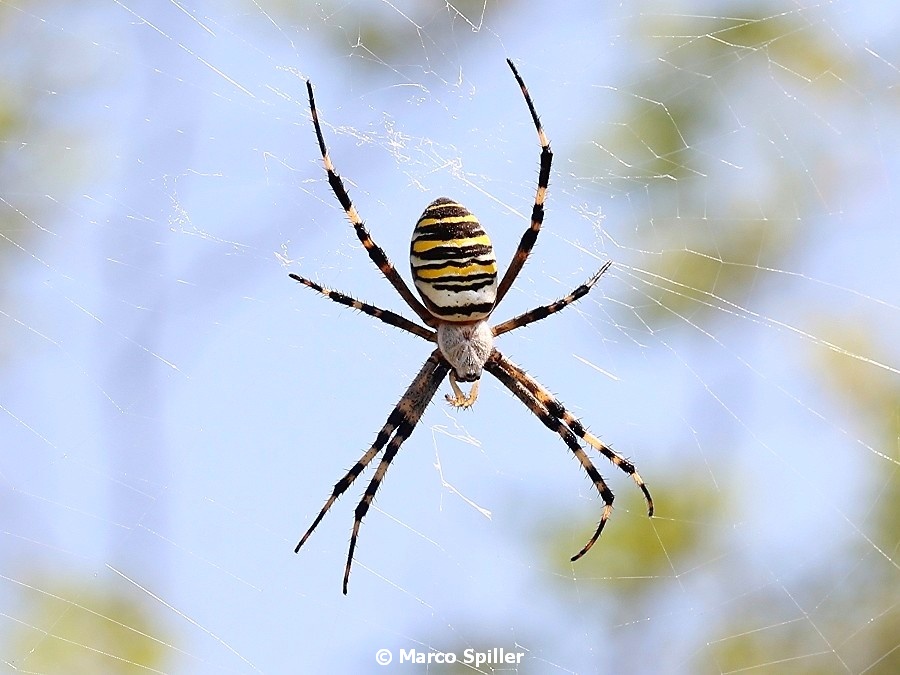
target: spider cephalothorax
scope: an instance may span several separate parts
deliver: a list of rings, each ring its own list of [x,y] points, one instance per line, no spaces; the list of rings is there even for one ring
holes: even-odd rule
[[[485,319],[472,323],[456,323],[444,322],[439,325],[437,331],[437,341],[440,352],[450,366],[450,383],[454,392],[453,396],[447,395],[446,400],[457,407],[467,407],[473,404],[477,397],[478,385],[484,366],[493,351],[493,332]],[[473,382],[469,396],[464,395],[456,383],[461,382]]]
[[[370,237],[328,155],[317,114],[311,82],[307,84],[312,120],[330,185],[368,255],[410,307],[426,325],[421,326],[394,312],[380,309],[291,273],[291,278],[334,300],[437,345],[377,435],[374,443],[336,484],[329,498],[294,550],[298,552],[330,508],[383,449],[384,453],[356,509],[343,581],[345,595],[360,526],[389,467],[403,442],[409,437],[446,375],[454,393],[445,397],[455,407],[469,407],[476,401],[481,374],[486,369],[535,414],[543,424],[559,435],[582,465],[605,504],[595,533],[571,560],[576,561],[597,541],[612,510],[613,494],[577,440],[582,439],[632,478],[644,494],[650,517],[654,511],[649,491],[632,464],[593,436],[549,391],[493,347],[495,337],[547,317],[586,295],[610,265],[608,261],[586,282],[565,297],[490,327],[487,321],[513,283],[532,250],[541,227],[552,159],[551,148],[524,83],[511,60],[507,61],[528,106],[541,146],[538,185],[530,223],[501,281],[497,282],[497,265],[491,241],[473,214],[460,204],[443,196],[428,205],[414,227],[410,251],[411,272],[422,303],[417,299],[381,249]],[[468,395],[463,393],[457,382],[473,383]]]

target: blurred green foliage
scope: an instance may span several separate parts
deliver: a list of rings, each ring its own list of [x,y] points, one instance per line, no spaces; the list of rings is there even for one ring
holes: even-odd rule
[[[128,596],[86,581],[63,585],[46,578],[31,581],[30,588],[41,590],[22,594],[27,606],[24,612],[16,614],[19,626],[4,638],[4,653],[20,655],[19,661],[9,664],[21,672],[67,675],[95,675],[99,673],[121,674],[159,672],[167,657],[171,655],[172,645],[164,639],[165,630],[153,617],[141,598]]]
[[[879,102],[887,105],[888,88],[873,88],[872,64],[850,56],[845,44],[825,24],[808,21],[802,12],[765,14],[766,4],[744,3],[739,18],[650,13],[639,18],[644,50],[627,87],[614,86],[620,106],[615,120],[603,120],[588,134],[603,151],[597,158],[610,176],[620,175],[622,165],[628,167],[627,191],[645,184],[648,223],[637,223],[647,241],[639,247],[645,251],[666,251],[665,255],[644,256],[637,265],[646,275],[647,285],[622,304],[637,308],[648,325],[685,324],[678,317],[690,316],[693,323],[716,319],[721,302],[743,304],[754,290],[759,268],[790,268],[790,261],[802,255],[810,233],[807,226],[810,216],[836,208],[842,201],[841,191],[855,187],[854,175],[841,176],[841,166],[851,172],[854,164],[847,159],[857,150],[849,143],[824,143],[821,133],[812,133],[785,103],[802,97],[811,111],[818,106],[841,106],[842,115],[862,115]],[[756,129],[771,129],[770,140],[747,138],[744,133],[750,119]],[[735,162],[732,172],[722,169],[723,162]],[[799,158],[817,158],[814,167]],[[720,211],[709,213],[711,200]]]
[[[878,496],[874,507],[859,525],[873,543],[848,543],[832,564],[808,570],[804,576],[783,581],[794,596],[817,599],[810,619],[783,626],[772,626],[771,608],[784,600],[784,594],[770,588],[739,614],[730,618],[724,632],[734,636],[715,645],[716,668],[707,668],[704,672],[729,672],[764,663],[766,673],[814,674],[839,671],[887,675],[900,672],[900,650],[896,649],[900,628],[900,608],[897,604],[896,569],[888,557],[895,558],[900,540],[900,470],[895,466],[884,473],[870,476],[870,493]],[[900,391],[895,378],[878,366],[829,350],[824,357],[808,364],[837,399],[838,406],[846,410],[848,419],[861,420],[859,432],[882,442],[882,447],[895,446],[900,435]],[[837,322],[833,316],[821,317],[821,335],[845,345],[850,353],[875,355],[887,351],[873,342],[873,327],[862,320]],[[846,568],[845,581],[835,588],[835,572]],[[854,326],[834,335],[835,325]]]
[[[657,582],[670,579],[694,565],[691,561],[710,559],[715,544],[708,534],[728,505],[721,493],[710,488],[708,483],[689,474],[672,478],[652,490],[657,510],[651,523],[641,512],[634,495],[617,497],[617,505],[627,500],[632,508],[626,516],[616,508],[597,544],[584,556],[572,564],[569,559],[595,530],[596,522],[588,519],[581,513],[543,524],[537,536],[550,558],[548,564],[560,569],[558,579],[564,588],[571,588],[571,577],[577,577],[579,593],[591,588],[598,592],[626,595],[632,600],[641,595],[654,596],[658,591]]]

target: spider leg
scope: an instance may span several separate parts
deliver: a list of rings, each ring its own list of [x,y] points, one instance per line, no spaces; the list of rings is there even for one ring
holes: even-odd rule
[[[388,258],[383,249],[374,242],[354,206],[340,176],[335,170],[328,153],[319,121],[311,81],[307,80],[308,95],[313,124],[331,188],[347,215],[359,239],[373,262],[401,296],[410,308],[428,325],[434,325],[436,319],[413,294]]]
[[[543,403],[523,384],[517,376],[505,368],[506,359],[495,349],[484,368],[493,375],[530,409],[532,413],[539,418],[544,425],[559,435],[574,454],[592,481],[604,503],[600,521],[594,533],[581,550],[570,559],[574,562],[579,559],[592,547],[599,537],[612,511],[614,496],[599,472],[581,447],[572,431]]]
[[[538,307],[515,317],[493,327],[493,333],[495,337],[515,329],[523,327],[540,320],[563,309],[587,294],[602,275],[608,270],[613,262],[607,261],[588,281],[578,287],[568,295],[550,304]]]
[[[568,411],[550,392],[518,366],[496,352],[496,360],[501,368],[529,391],[530,394],[548,410],[550,414],[564,422],[572,432],[594,448],[608,459],[617,467],[625,473],[631,476],[643,494],[648,508],[648,516],[652,517],[654,510],[652,498],[648,489],[633,464],[614,451],[585,429],[581,422]]]
[[[398,428],[396,435],[391,439],[377,468],[354,512],[354,519],[343,580],[343,593],[347,595],[350,571],[362,521],[369,509],[376,493],[382,482],[390,464],[396,455],[400,446],[411,433],[418,420],[408,423],[407,428]]]
[[[390,325],[414,334],[434,343],[436,339],[436,332],[420,326],[400,315],[388,310],[383,310],[375,306],[355,299],[340,292],[326,288],[311,280],[295,274],[288,274],[291,278],[316,291],[326,297],[338,303],[357,310],[374,317]]]
[[[411,434],[450,368],[438,350],[435,350],[397,405],[403,412],[403,417],[397,426],[393,437],[387,445],[385,453],[354,512],[354,520],[343,581],[343,594],[347,594],[349,577],[360,526],[377,492],[392,461],[403,443]]]
[[[350,486],[387,444],[384,456],[357,507],[344,579],[343,592],[347,594],[347,586],[352,558],[361,521],[369,507],[389,465],[402,443],[409,437],[449,369],[439,350],[434,350],[389,416],[385,424],[378,433],[373,444],[356,463],[335,485],[331,494],[315,519],[294,549],[298,552],[335,502]]]
[[[510,288],[524,265],[535,243],[544,218],[544,203],[548,186],[552,161],[552,154],[549,143],[524,82],[512,61],[507,59],[508,64],[522,92],[534,123],[541,148],[538,184],[529,228],[522,237],[512,260],[499,284],[494,307],[497,306]]]

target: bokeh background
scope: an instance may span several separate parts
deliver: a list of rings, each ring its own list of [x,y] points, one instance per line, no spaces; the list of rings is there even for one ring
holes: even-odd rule
[[[891,2],[768,2],[272,1],[181,2],[12,0],[0,5],[0,660],[11,673],[498,672],[501,668],[398,664],[400,649],[431,653],[497,647],[524,654],[517,673],[894,673],[900,671],[900,381],[897,195],[900,190],[900,8]],[[601,504],[569,451],[494,380],[485,380],[475,409],[454,412],[437,399],[397,458],[362,529],[348,597],[339,590],[359,481],[336,506],[298,556],[291,551],[339,477],[363,453],[430,350],[422,341],[317,297],[287,278],[290,271],[411,316],[360,248],[325,180],[305,101],[305,78],[313,79],[331,153],[373,235],[406,276],[409,234],[424,205],[446,193],[479,215],[505,264],[525,228],[533,199],[539,149],[527,110],[504,61],[516,60],[556,151],[547,219],[534,255],[498,312],[499,320],[563,296],[610,258],[615,264],[588,298],[559,315],[502,339],[498,346],[552,389],[598,435],[636,463],[656,499],[657,517],[647,519],[640,494],[625,475],[596,459],[617,496],[614,515],[598,545],[577,564],[568,562],[597,524]],[[374,654],[391,649],[395,662],[381,670]]]

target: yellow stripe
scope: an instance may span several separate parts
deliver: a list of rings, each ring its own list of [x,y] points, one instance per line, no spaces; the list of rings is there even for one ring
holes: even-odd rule
[[[487,235],[459,239],[441,240],[414,240],[412,247],[413,253],[421,253],[439,247],[453,247],[460,248],[465,246],[484,245],[491,246],[491,241]]]
[[[488,273],[496,273],[496,265],[493,263],[483,265],[475,264],[460,268],[460,267],[449,266],[435,269],[416,269],[416,276],[425,279],[438,279],[445,276],[468,276],[473,274]]]

